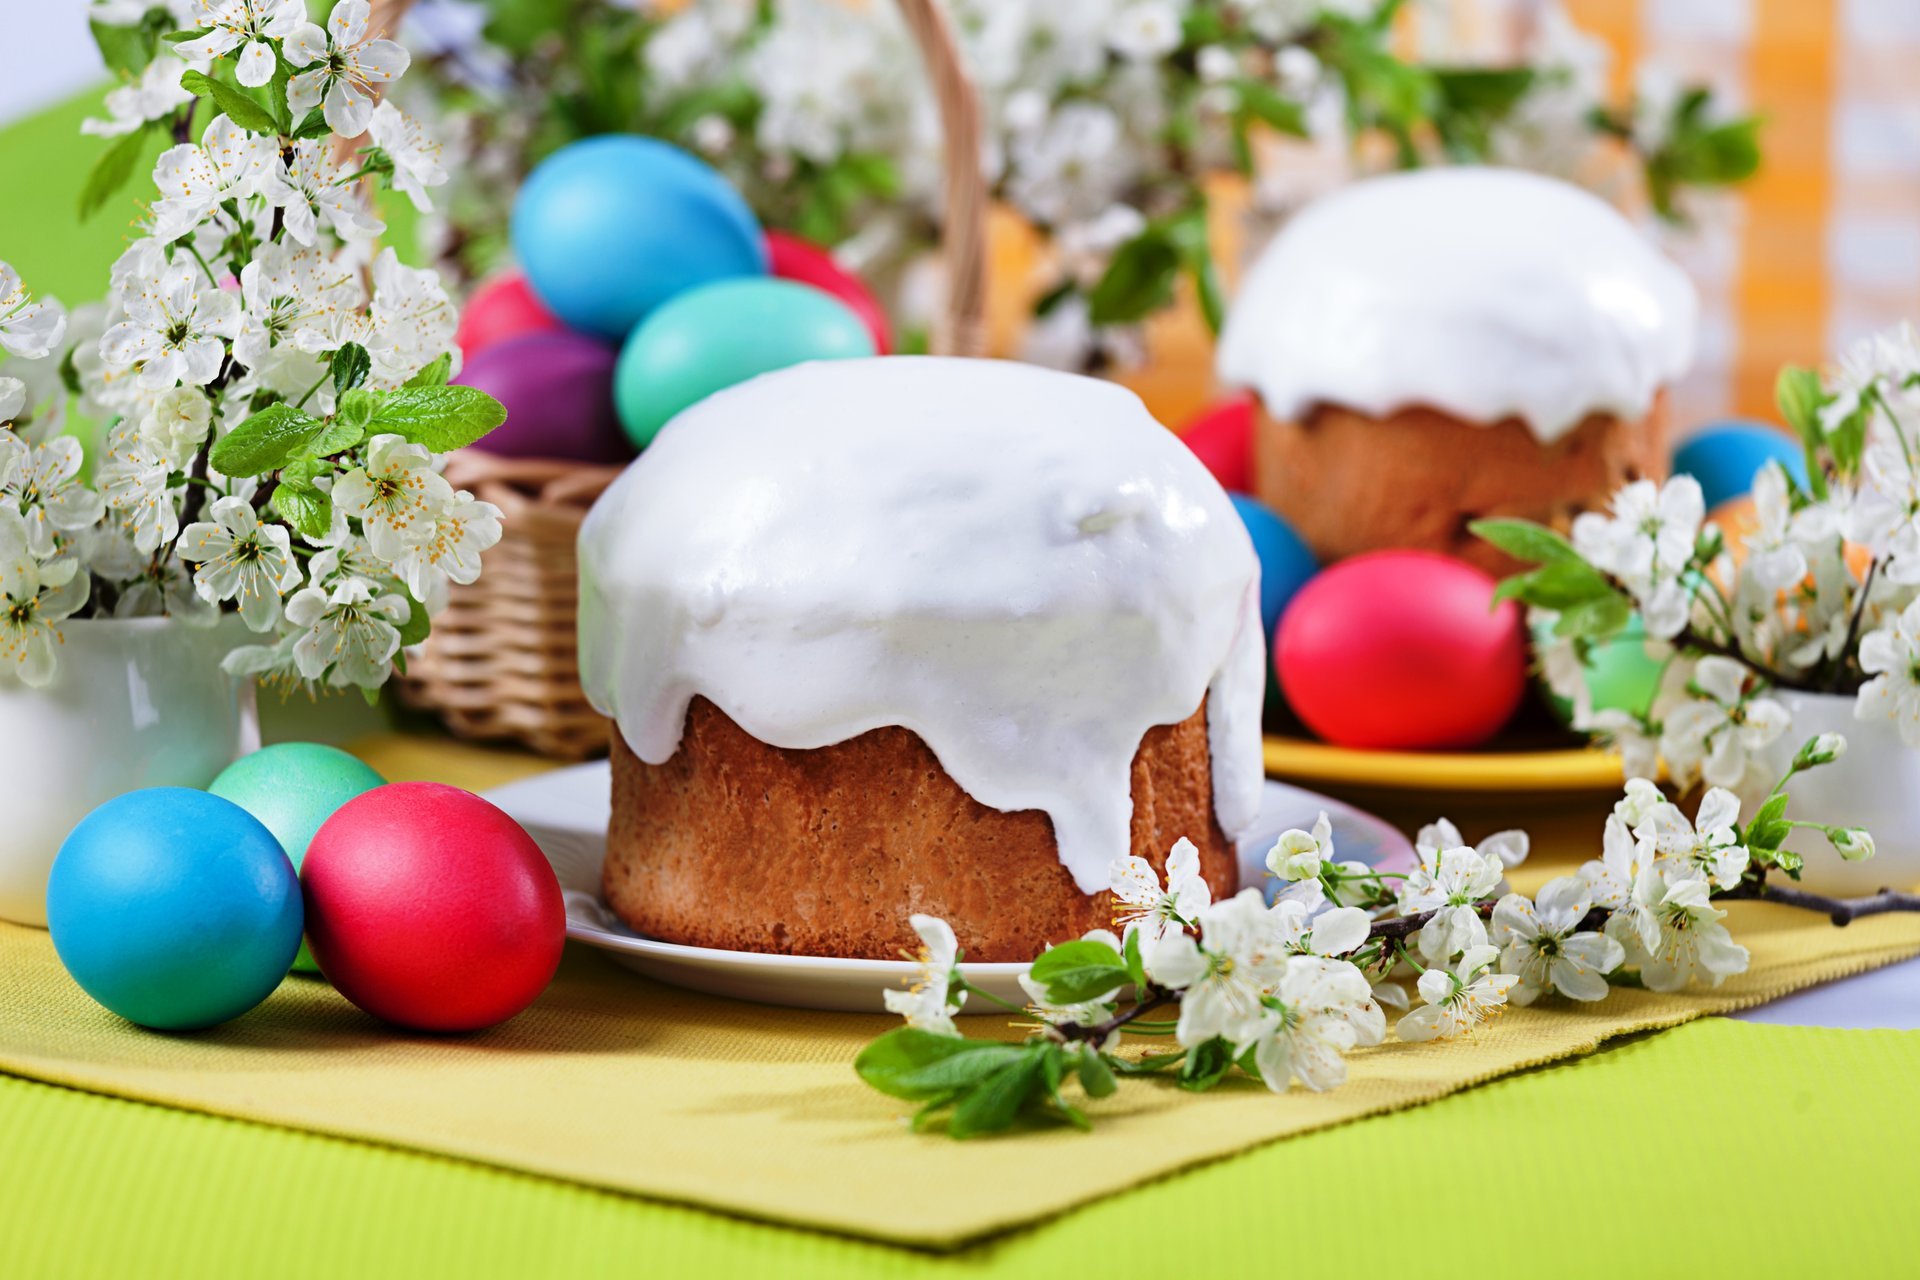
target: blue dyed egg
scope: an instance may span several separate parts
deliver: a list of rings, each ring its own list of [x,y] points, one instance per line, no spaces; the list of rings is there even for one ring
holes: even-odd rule
[[[1673,473],[1692,475],[1701,486],[1707,509],[1751,492],[1754,477],[1768,461],[1779,461],[1790,476],[1803,485],[1807,482],[1805,459],[1801,443],[1781,429],[1756,423],[1736,422],[1713,425],[1690,437],[1677,448],[1672,461]]]
[[[813,286],[777,279],[726,281],[689,292],[663,306],[632,334],[621,353],[615,374],[615,401],[622,424],[634,446],[644,448],[675,414],[711,394],[758,375],[813,360],[875,356],[872,333],[860,316],[839,299]]]
[[[131,791],[96,808],[73,829],[57,853],[46,890],[48,925],[57,954],[77,983],[101,1005],[131,1022],[161,1030],[189,1030],[211,1026],[243,1014],[266,998],[284,978],[300,945],[303,920],[301,890],[292,864],[269,829],[239,806],[203,791],[166,787]]]
[[[1304,541],[1282,518],[1256,499],[1237,493],[1228,493],[1229,497],[1252,539],[1261,569],[1260,598],[1263,627],[1269,641],[1286,606],[1305,583],[1317,573],[1319,566]]]
[[[744,200],[714,169],[685,151],[655,139],[626,135],[603,135],[567,145],[537,166],[521,188],[511,215],[511,242],[522,269],[540,300],[570,328],[621,340],[656,307],[681,292],[722,279],[767,274],[769,258],[764,234]]]
[[[302,867],[308,846],[319,828],[344,802],[385,783],[385,779],[368,765],[339,748],[309,742],[285,742],[264,747],[231,764],[209,785],[209,791],[240,806],[268,827],[297,871]],[[318,967],[304,942],[293,965],[299,971],[318,973]]]

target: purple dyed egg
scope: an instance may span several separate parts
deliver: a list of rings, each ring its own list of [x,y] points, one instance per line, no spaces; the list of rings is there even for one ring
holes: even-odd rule
[[[613,399],[613,379],[618,351],[594,339],[570,332],[531,333],[490,345],[468,360],[456,382],[485,391],[506,406],[507,420],[482,440],[478,448],[503,456],[565,459],[586,462],[621,462],[633,457],[633,449],[621,427]]]

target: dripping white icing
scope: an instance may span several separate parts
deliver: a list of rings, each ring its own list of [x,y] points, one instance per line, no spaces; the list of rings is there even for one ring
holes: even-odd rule
[[[1222,382],[1253,388],[1272,415],[1294,419],[1318,403],[1339,404],[1376,417],[1421,404],[1481,424],[1516,415],[1549,443],[1595,411],[1633,419],[1647,412],[1657,390],[1681,377],[1692,361],[1698,303],[1691,283],[1622,216],[1592,194],[1565,182],[1519,171],[1465,167],[1426,170],[1364,180],[1310,205],[1279,234],[1250,271],[1229,316],[1218,351],[1217,370]]]
[[[1184,720],[1207,699],[1216,816],[1230,835],[1256,818],[1262,777],[1259,718],[1265,681],[1255,558],[1245,530],[1217,482],[1131,392],[1107,383],[1000,361],[890,357],[809,364],[758,377],[681,413],[594,506],[581,532],[580,650],[584,689],[641,759],[660,764],[677,750],[690,698],[703,694],[759,740],[786,748],[819,748],[889,724],[914,730],[967,793],[999,811],[1041,809],[1051,817],[1061,859],[1084,893],[1105,888],[1109,861],[1129,848],[1131,762],[1147,729]]]

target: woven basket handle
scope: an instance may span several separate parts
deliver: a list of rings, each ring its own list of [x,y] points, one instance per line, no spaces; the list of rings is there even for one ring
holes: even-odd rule
[[[973,356],[985,353],[986,231],[987,191],[980,164],[982,135],[980,101],[963,64],[957,40],[941,0],[898,0],[900,11],[920,51],[934,90],[943,134],[944,211],[942,233],[946,283],[945,305],[932,337],[933,350],[941,354]],[[368,31],[394,38],[413,0],[371,0]],[[336,156],[350,154],[356,142],[342,139],[336,143]]]

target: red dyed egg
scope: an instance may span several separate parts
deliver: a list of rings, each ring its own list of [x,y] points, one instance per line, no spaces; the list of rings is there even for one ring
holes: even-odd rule
[[[1371,749],[1430,749],[1474,747],[1508,722],[1520,702],[1526,683],[1526,653],[1520,609],[1510,600],[1490,609],[1496,580],[1474,566],[1427,550],[1379,551],[1337,563],[1312,578],[1291,601],[1278,627],[1274,649],[1275,669],[1289,704],[1312,732],[1337,745]]]
[[[464,359],[469,360],[493,344],[530,333],[567,332],[564,324],[550,312],[534,293],[523,275],[518,270],[507,270],[481,283],[466,302],[454,337]]]
[[[790,234],[771,230],[766,232],[771,276],[809,285],[824,291],[848,306],[871,334],[876,354],[885,355],[891,351],[889,322],[884,310],[859,278],[839,265],[826,249]]]
[[[410,782],[380,786],[345,803],[321,826],[308,849],[301,873],[309,946],[325,977],[352,1002],[375,1017],[412,1029],[443,1032],[476,1031],[517,1015],[545,989],[558,966],[565,938],[565,910],[557,878],[538,846],[516,822],[488,801],[463,790],[435,783]]]
[[[1252,452],[1255,401],[1251,395],[1243,393],[1217,402],[1192,419],[1180,434],[1182,439],[1226,490],[1241,493],[1252,493]]]

